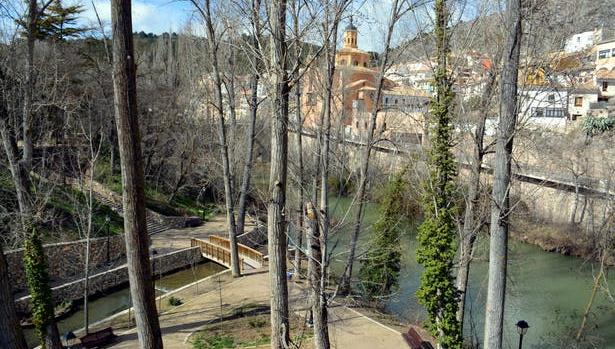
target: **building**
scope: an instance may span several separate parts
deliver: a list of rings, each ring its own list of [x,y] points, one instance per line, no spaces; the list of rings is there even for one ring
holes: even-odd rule
[[[596,29],[594,30],[585,32],[572,35],[572,36],[567,39],[565,44],[564,51],[567,53],[573,53],[582,51],[588,49],[592,47],[598,42],[602,40],[603,29]]]
[[[345,136],[354,139],[360,139],[369,125],[369,120],[373,112],[377,107],[377,130],[400,139],[410,138],[414,140],[421,137],[407,137],[408,134],[417,134],[410,121],[418,119],[418,115],[427,111],[429,99],[429,94],[422,90],[408,86],[399,81],[391,80],[389,76],[385,77],[379,101],[375,101],[379,78],[379,67],[372,67],[370,55],[359,48],[358,31],[351,20],[345,30],[343,40],[343,47],[338,50],[335,58],[336,66],[332,94],[332,125],[339,125],[343,127]],[[325,81],[322,67],[307,72],[302,89],[302,113],[306,119],[304,125],[307,129],[319,127],[325,95],[323,85]]]
[[[565,127],[569,119],[569,113],[568,109],[569,103],[569,92],[567,88],[561,86],[551,85],[525,85],[519,89],[519,119],[526,122],[528,125],[552,127]]]

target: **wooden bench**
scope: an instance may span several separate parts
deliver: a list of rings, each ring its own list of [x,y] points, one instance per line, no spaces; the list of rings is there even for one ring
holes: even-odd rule
[[[403,333],[401,334],[404,339],[411,349],[434,349],[430,342],[424,341],[420,335],[416,331],[412,326],[407,333]]]
[[[112,328],[108,327],[98,331],[90,333],[80,338],[80,341],[83,347],[88,348],[94,348],[102,346],[111,342],[116,336],[113,332]]]

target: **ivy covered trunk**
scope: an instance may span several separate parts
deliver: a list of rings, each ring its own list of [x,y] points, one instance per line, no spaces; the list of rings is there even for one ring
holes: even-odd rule
[[[59,333],[55,322],[55,318],[52,293],[49,283],[49,277],[47,269],[47,265],[42,244],[37,232],[33,231],[26,239],[24,247],[24,266],[29,290],[31,298],[31,310],[37,336],[43,349],[58,349],[62,347],[59,337]]]
[[[463,343],[462,328],[457,318],[458,294],[453,274],[456,251],[457,228],[455,222],[457,211],[454,194],[455,188],[456,166],[452,152],[453,140],[452,108],[454,95],[452,91],[452,82],[448,75],[447,67],[449,34],[447,29],[449,18],[446,0],[435,0],[435,29],[437,56],[437,66],[434,73],[435,96],[432,98],[430,112],[431,121],[430,130],[431,135],[428,165],[429,176],[424,185],[423,209],[425,218],[418,231],[419,248],[417,252],[417,261],[425,267],[421,279],[421,284],[417,294],[420,303],[425,306],[429,319],[428,329],[437,339],[440,347],[448,349],[460,349]]]

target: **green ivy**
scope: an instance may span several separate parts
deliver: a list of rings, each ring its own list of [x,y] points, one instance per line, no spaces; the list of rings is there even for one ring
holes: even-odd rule
[[[453,125],[451,116],[454,96],[452,85],[447,74],[446,64],[439,64],[434,73],[434,85],[436,93],[431,102],[432,133],[431,146],[428,160],[429,178],[424,184],[423,210],[425,218],[418,231],[419,248],[417,252],[417,261],[425,267],[421,279],[421,284],[417,294],[420,303],[425,306],[428,316],[428,328],[444,349],[461,349],[463,343],[462,328],[456,317],[459,295],[455,285],[453,274],[457,232],[455,221],[457,213],[454,179],[457,175],[452,148]],[[445,0],[437,0],[435,4],[436,22],[435,32],[437,44],[438,60],[446,62],[448,52],[446,32],[447,20]]]
[[[35,331],[43,349],[45,349],[45,338],[47,334],[47,327],[54,321],[54,309],[51,289],[49,285],[49,278],[46,260],[41,239],[35,230],[26,239],[24,247],[24,264],[28,286],[31,298],[31,306],[33,322],[35,326]]]
[[[400,172],[387,185],[381,205],[380,217],[374,226],[369,249],[359,271],[359,275],[364,293],[370,299],[389,295],[393,291],[397,289],[401,263],[401,251],[400,238],[403,232],[402,226],[405,216],[404,203],[405,199],[404,194],[408,186],[404,178],[404,172]]]

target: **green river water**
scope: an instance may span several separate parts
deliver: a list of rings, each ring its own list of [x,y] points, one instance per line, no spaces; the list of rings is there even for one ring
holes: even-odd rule
[[[221,271],[226,268],[212,262],[206,262],[201,264],[195,265],[194,269],[190,268],[178,271],[174,273],[164,276],[156,281],[157,294],[165,293],[179,288],[183,286]],[[127,284],[125,287],[98,297],[89,302],[89,318],[91,324],[127,309],[131,305],[128,286]],[[73,331],[83,328],[84,318],[82,307],[79,307],[79,309],[66,318],[59,321],[58,326],[61,335],[69,331]],[[26,329],[25,332],[29,347],[32,348],[38,345],[33,329]]]
[[[577,258],[546,252],[535,246],[511,241],[510,246],[505,315],[505,348],[518,348],[518,336],[515,325],[518,320],[526,320],[531,327],[524,339],[524,348],[571,348],[572,339],[581,321],[581,315],[589,299],[593,283],[594,265]],[[420,282],[421,267],[416,261],[416,251],[417,247],[415,228],[409,228],[402,241],[403,257],[399,289],[386,304],[386,310],[402,319],[410,321],[421,321],[425,319],[425,313],[417,301],[415,294]],[[466,312],[465,335],[479,342],[482,338],[488,267],[487,258],[487,240],[477,246],[477,261],[472,264]],[[582,344],[581,348],[615,349],[615,302],[609,300],[605,292],[599,292],[593,307],[586,331],[588,340],[592,343]],[[343,227],[339,236],[333,237],[332,245],[338,240],[332,265],[333,272],[339,274],[346,257],[344,253],[348,246],[347,232],[350,227]],[[360,239],[360,251],[365,250],[371,224],[377,219],[377,206],[369,203],[365,217],[365,230]],[[333,198],[331,204],[333,215],[340,224],[351,201],[345,198],[337,199]],[[607,279],[612,283],[615,283],[612,271]],[[344,221],[351,222],[354,216],[348,215]],[[360,268],[356,264],[355,273]]]

